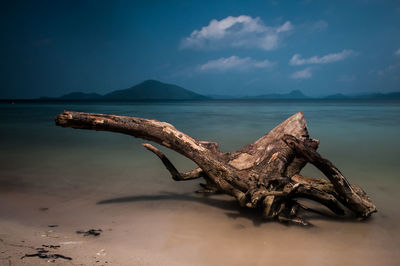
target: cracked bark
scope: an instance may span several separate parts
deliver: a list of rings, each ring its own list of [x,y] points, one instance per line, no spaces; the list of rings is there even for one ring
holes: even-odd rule
[[[150,119],[112,115],[66,111],[56,117],[56,124],[65,127],[122,133],[154,142],[173,150],[183,155],[196,163],[199,168],[181,174],[165,155],[159,149],[148,143],[142,145],[160,158],[174,180],[183,181],[202,178],[207,182],[202,184],[203,190],[197,192],[211,193],[223,193],[233,196],[241,206],[251,208],[261,208],[264,218],[304,225],[310,224],[298,215],[300,209],[310,210],[297,202],[297,198],[306,198],[317,202],[325,206],[338,215],[344,215],[343,207],[347,207],[360,219],[368,218],[372,213],[376,212],[376,208],[365,192],[358,185],[351,185],[338,169],[329,161],[321,156],[317,151],[319,141],[309,137],[306,121],[302,112],[298,112],[253,143],[247,145],[235,152],[225,153],[220,151],[217,143],[197,140],[179,131],[171,124]],[[300,175],[301,170],[308,162],[314,165],[329,179],[310,178]]]

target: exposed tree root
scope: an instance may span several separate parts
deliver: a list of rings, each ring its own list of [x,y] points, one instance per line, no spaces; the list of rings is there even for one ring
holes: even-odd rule
[[[159,149],[148,143],[142,145],[160,158],[174,180],[179,181],[184,181],[202,178],[207,182],[201,184],[203,189],[196,192],[207,193],[223,193],[233,196],[241,206],[251,208],[262,208],[264,218],[302,225],[309,225],[309,223],[297,215],[299,210],[314,211],[298,203],[296,199],[305,198],[315,201],[327,207],[336,215],[344,215],[343,207],[347,207],[361,219],[368,218],[372,213],[376,212],[376,208],[367,195],[359,186],[350,184],[337,168],[329,161],[321,156],[317,151],[319,141],[309,137],[306,122],[302,112],[297,113],[256,141],[247,145],[236,152],[226,153],[220,151],[217,143],[197,140],[179,131],[170,124],[155,120],[122,116],[65,111],[56,118],[56,124],[63,127],[70,127],[80,129],[117,132],[152,141],[171,149],[185,156],[195,162],[200,167],[188,172],[180,173],[167,157]],[[300,171],[308,163],[315,165],[329,180],[300,176]]]

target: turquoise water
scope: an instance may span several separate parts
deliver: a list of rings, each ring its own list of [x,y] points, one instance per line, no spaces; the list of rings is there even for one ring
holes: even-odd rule
[[[304,111],[307,120],[311,137],[321,140],[319,152],[336,164],[350,181],[360,185],[379,201],[379,195],[395,204],[397,200],[396,195],[400,182],[398,168],[398,159],[400,155],[400,101],[309,101],[213,101],[191,102],[114,103],[32,103],[0,104],[0,147],[0,183],[3,188],[14,190],[35,190],[60,193],[85,191],[89,193],[94,191],[107,193],[127,192],[133,190],[151,194],[158,190],[173,191],[189,191],[193,188],[197,188],[197,182],[189,184],[177,184],[171,181],[168,174],[155,156],[147,151],[140,145],[144,141],[127,136],[113,133],[76,130],[54,126],[54,118],[64,110],[70,110],[125,115],[156,119],[171,123],[180,130],[198,139],[218,141],[223,151],[233,151],[255,140],[287,118],[298,111]],[[181,170],[188,170],[196,166],[192,162],[174,152],[163,149]],[[310,166],[305,169],[305,174],[316,176],[321,174]]]

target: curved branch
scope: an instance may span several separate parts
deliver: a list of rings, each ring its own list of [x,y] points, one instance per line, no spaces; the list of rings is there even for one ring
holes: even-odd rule
[[[290,147],[295,150],[296,153],[304,157],[306,160],[314,165],[330,180],[338,194],[344,199],[346,206],[362,218],[366,218],[376,211],[376,207],[371,201],[364,191],[354,189],[338,169],[328,160],[324,158],[313,149],[308,146],[302,141],[291,135],[285,135],[282,140]]]
[[[327,207],[333,212],[338,215],[344,215],[345,213],[343,209],[340,205],[337,199],[332,195],[311,186],[306,185],[302,185],[300,186],[299,186],[293,197],[300,197],[309,199],[318,202]]]
[[[202,170],[206,172],[212,183],[216,185],[218,189],[226,193],[235,197],[241,205],[244,204],[244,195],[243,191],[247,190],[246,183],[240,179],[236,170],[232,167],[219,160],[221,153],[216,149],[217,147],[209,142],[205,142],[203,147],[201,142],[191,137],[176,129],[175,127],[168,123],[150,119],[123,116],[65,111],[56,117],[55,121],[57,125],[64,127],[69,127],[77,129],[87,129],[91,130],[117,132],[156,142],[185,156],[195,162]],[[206,147],[212,147],[210,150]]]
[[[172,125],[168,123],[150,119],[122,116],[102,114],[77,112],[69,111],[65,111],[56,117],[55,121],[58,126],[67,127],[78,129],[87,129],[99,131],[108,131],[121,133],[148,140],[153,141],[176,151],[193,160],[196,160],[200,153],[207,152],[207,148],[203,147],[199,141],[189,136],[178,130]]]
[[[197,168],[191,171],[184,173],[180,173],[165,155],[164,153],[163,153],[158,149],[152,145],[147,143],[141,145],[145,147],[145,148],[157,155],[161,160],[164,165],[171,174],[173,180],[178,181],[183,181],[197,179],[203,176],[203,172],[201,168]]]

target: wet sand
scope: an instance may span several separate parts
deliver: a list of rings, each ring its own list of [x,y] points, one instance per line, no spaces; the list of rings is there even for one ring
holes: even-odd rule
[[[59,258],[54,263],[58,265],[396,265],[400,258],[398,251],[399,243],[399,227],[393,218],[388,219],[384,213],[388,211],[398,216],[396,210],[388,210],[386,206],[369,221],[359,222],[351,218],[332,219],[312,214],[305,214],[315,226],[307,229],[295,226],[287,226],[273,222],[265,222],[260,219],[258,213],[240,208],[228,197],[223,195],[204,197],[191,192],[164,192],[145,194],[105,194],[99,195],[87,193],[77,197],[76,192],[40,193],[33,191],[9,191],[0,192],[0,265],[48,265],[49,260],[32,257],[21,259],[24,254],[36,253],[35,248],[39,248],[43,245],[60,245],[59,249],[48,249],[52,252],[71,257],[72,262]],[[91,228],[104,230],[99,237],[76,235],[77,230],[86,230]],[[47,225],[59,225],[54,228]],[[382,202],[377,200],[378,207]]]

